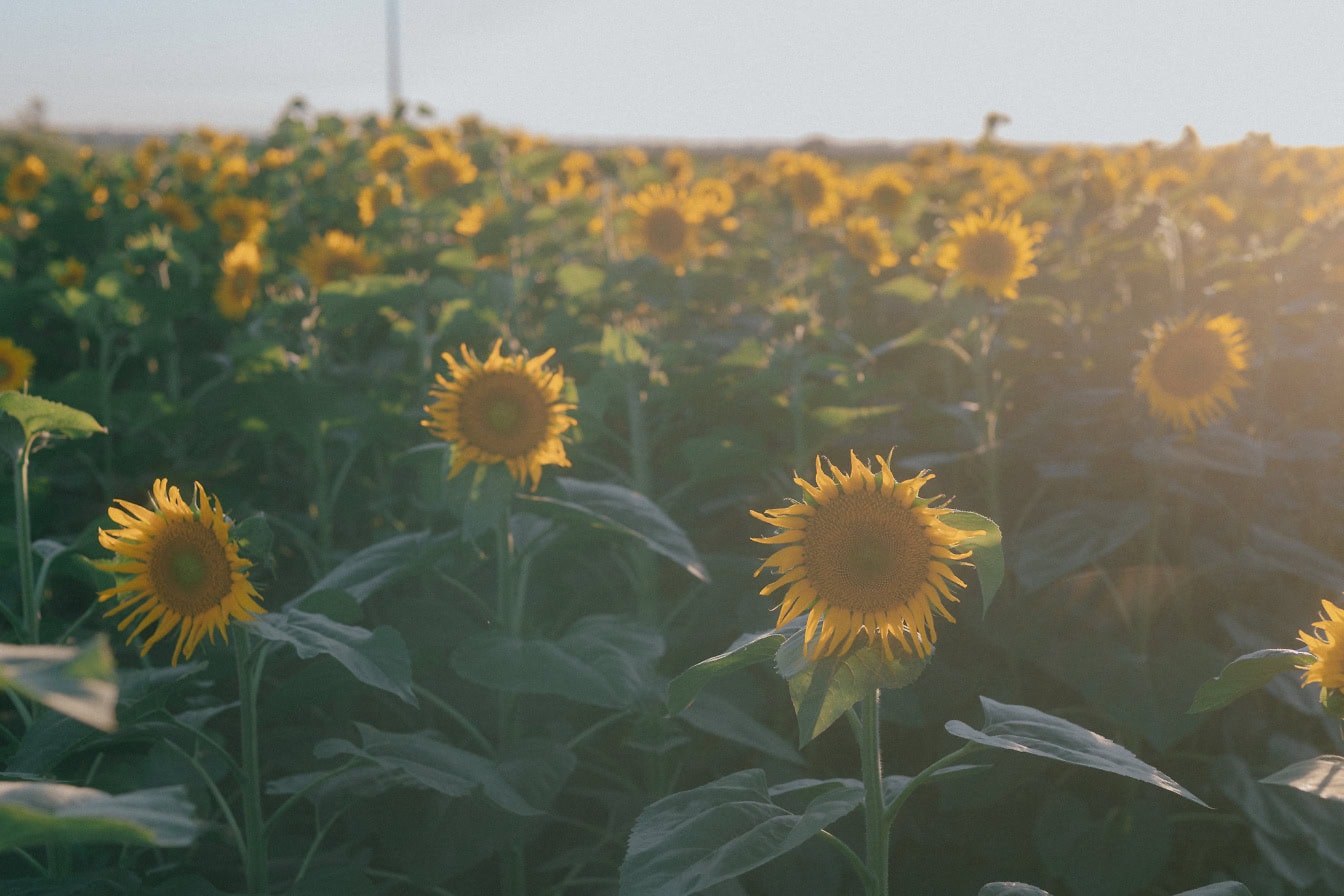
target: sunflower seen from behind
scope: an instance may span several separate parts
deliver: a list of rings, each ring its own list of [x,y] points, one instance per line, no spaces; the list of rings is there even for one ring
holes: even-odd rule
[[[249,561],[240,556],[239,546],[219,502],[196,483],[193,503],[186,502],[177,486],[169,487],[166,478],[154,481],[149,507],[118,499],[106,513],[121,528],[99,531],[99,544],[116,555],[114,559],[93,562],[96,567],[115,576],[118,584],[99,593],[98,601],[117,601],[105,616],[125,614],[117,626],[120,632],[132,626],[127,644],[147,630],[151,630],[141,649],[142,656],[176,629],[177,635],[171,662],[175,666],[179,659],[189,659],[203,638],[220,634],[227,643],[227,626],[234,620],[245,621],[265,613],[260,597],[248,578]]]
[[[990,298],[1016,300],[1019,296],[1018,283],[1038,273],[1034,262],[1040,237],[1039,231],[1024,224],[1020,212],[992,212],[986,208],[949,223],[950,235],[946,237],[936,255],[936,263],[964,285],[981,288]]]
[[[1188,433],[1218,420],[1236,406],[1234,391],[1248,385],[1241,373],[1247,368],[1250,349],[1244,319],[1228,314],[1213,316],[1193,313],[1180,321],[1158,322],[1148,334],[1148,346],[1135,369],[1134,380],[1136,390],[1146,398],[1151,416]]]
[[[897,653],[927,658],[936,639],[934,614],[954,622],[946,603],[958,601],[951,587],[966,587],[949,565],[970,557],[970,551],[957,551],[961,542],[985,532],[954,529],[939,518],[952,511],[919,496],[919,491],[934,475],[928,472],[899,481],[884,458],[877,457],[877,473],[852,452],[849,473],[818,456],[814,483],[795,475],[805,500],[751,515],[779,530],[776,534],[752,539],[763,544],[781,546],[759,566],[756,575],[770,568],[779,576],[760,591],[766,596],[785,588],[778,610],[777,627],[805,615],[805,651],[811,659],[847,653],[854,645],[877,644],[887,659],[895,661]]]
[[[461,346],[462,361],[444,352],[450,375],[438,374],[429,394],[430,402],[424,407],[429,417],[421,422],[437,437],[452,445],[451,479],[471,463],[485,467],[502,463],[515,480],[536,490],[545,465],[570,466],[561,436],[577,422],[567,413],[576,406],[564,400],[564,370],[545,366],[556,351],[552,348],[531,359],[524,354],[506,357],[501,354],[502,340],[497,340],[484,362],[468,348]]]

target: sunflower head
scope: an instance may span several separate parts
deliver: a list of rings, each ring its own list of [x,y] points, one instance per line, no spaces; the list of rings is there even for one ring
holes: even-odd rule
[[[636,216],[634,236],[639,247],[682,274],[687,262],[701,256],[699,230],[704,218],[702,204],[685,189],[664,184],[649,184],[636,195],[625,197],[625,204]]]
[[[108,511],[108,517],[122,528],[99,531],[99,543],[116,555],[112,560],[95,561],[95,566],[116,576],[118,584],[99,593],[99,601],[117,601],[105,616],[125,614],[118,625],[119,632],[136,623],[127,638],[128,643],[143,631],[154,628],[140,650],[143,657],[153,645],[177,629],[172,665],[182,658],[189,659],[203,638],[219,634],[227,641],[227,625],[234,620],[247,620],[265,612],[247,574],[250,562],[240,556],[238,543],[231,534],[231,523],[218,502],[196,482],[193,503],[186,502],[177,487],[169,487],[166,479],[155,480],[149,508],[119,499]]]
[[[882,227],[876,217],[856,215],[847,219],[845,225],[845,245],[850,256],[866,265],[871,276],[879,276],[884,269],[894,267],[899,261],[899,257],[892,247],[889,232]]]
[[[221,276],[214,294],[215,303],[222,316],[229,320],[236,321],[244,319],[252,304],[258,288],[261,269],[261,256],[257,245],[249,240],[237,244],[226,253],[221,262]]]
[[[1311,633],[1300,631],[1299,636],[1315,659],[1303,669],[1303,686],[1309,683],[1318,683],[1321,687],[1321,702],[1328,710],[1344,708],[1341,704],[1341,693],[1344,689],[1344,609],[1325,599],[1322,603],[1324,614],[1323,618],[1315,623]],[[1344,715],[1333,711],[1332,715]]]
[[[16,164],[9,172],[5,180],[5,195],[8,201],[15,203],[29,202],[35,198],[48,180],[48,170],[45,164],[39,157],[30,154]]]
[[[437,375],[425,409],[430,417],[422,422],[437,437],[453,445],[450,479],[471,463],[485,466],[502,463],[517,482],[538,488],[543,465],[570,466],[561,436],[577,422],[567,414],[576,406],[563,400],[564,382],[563,370],[546,368],[554,348],[530,359],[523,355],[508,357],[501,356],[502,340],[497,340],[485,362],[463,345],[461,362],[447,352],[443,356],[449,367],[449,376]]]
[[[30,376],[36,359],[29,350],[17,344],[9,337],[0,338],[0,392],[14,391],[23,388]]]
[[[1040,233],[1024,224],[1020,212],[994,212],[984,209],[948,224],[951,232],[937,253],[936,263],[967,285],[981,288],[993,299],[1018,299],[1018,282],[1036,274],[1035,258]]]
[[[475,181],[478,174],[478,169],[468,154],[441,140],[436,140],[430,148],[410,147],[405,172],[407,180],[414,194],[421,199],[428,199],[445,194],[456,188]]]
[[[309,242],[299,252],[295,260],[296,267],[306,275],[314,288],[319,289],[329,283],[349,279],[355,276],[374,273],[381,269],[381,259],[366,252],[364,238],[358,238],[339,230],[330,230],[321,235],[313,234]]]
[[[1191,432],[1220,418],[1237,404],[1232,391],[1248,385],[1242,375],[1248,364],[1249,345],[1245,333],[1245,321],[1232,315],[1224,314],[1212,317],[1195,313],[1180,321],[1159,323],[1148,333],[1149,345],[1136,367],[1134,377],[1136,390],[1146,397],[1151,415],[1181,430]]]
[[[965,585],[948,563],[965,560],[971,553],[955,550],[962,541],[985,533],[956,530],[939,519],[952,508],[934,506],[918,492],[934,475],[927,472],[899,481],[881,456],[875,473],[852,452],[849,473],[818,456],[814,483],[795,476],[804,493],[803,502],[751,514],[780,530],[774,535],[752,539],[762,544],[781,545],[756,571],[774,570],[779,576],[760,591],[764,596],[786,588],[778,609],[777,626],[782,626],[806,613],[805,648],[810,658],[846,653],[864,635],[863,644],[878,644],[887,658],[894,661],[897,648],[906,654],[927,658],[935,641],[934,613],[953,621],[946,604],[957,600],[950,587]]]

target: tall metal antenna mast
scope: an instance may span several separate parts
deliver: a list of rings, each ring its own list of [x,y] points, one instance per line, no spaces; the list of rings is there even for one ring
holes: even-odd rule
[[[402,102],[401,87],[398,0],[387,0],[387,80],[389,107],[390,112],[395,114],[398,105]]]

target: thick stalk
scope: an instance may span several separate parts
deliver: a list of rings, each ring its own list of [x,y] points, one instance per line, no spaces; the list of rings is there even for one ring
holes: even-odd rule
[[[866,847],[865,860],[869,875],[865,881],[867,896],[888,896],[889,837],[885,814],[882,773],[879,719],[879,690],[875,688],[863,700],[860,740],[859,744],[864,792],[864,810]]]
[[[15,488],[16,525],[21,601],[24,629],[23,635],[29,643],[40,643],[40,597],[35,590],[33,561],[29,485],[29,460],[34,440],[27,438],[16,457],[14,482]]]
[[[242,848],[246,885],[249,896],[264,896],[268,893],[266,832],[261,800],[257,695],[263,660],[259,652],[254,652],[246,632],[241,626],[236,628],[235,654],[238,678],[241,723],[240,764],[241,770],[240,787],[243,806],[243,839]]]

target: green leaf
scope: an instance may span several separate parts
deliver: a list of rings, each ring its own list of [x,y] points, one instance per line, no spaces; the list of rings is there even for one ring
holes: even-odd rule
[[[303,593],[288,603],[292,606],[313,593],[329,589],[344,590],[362,602],[388,584],[408,576],[440,556],[444,546],[456,538],[451,533],[435,535],[428,531],[420,531],[384,539],[360,550],[346,558]]]
[[[566,477],[556,477],[556,482],[564,495],[563,499],[533,494],[519,493],[518,497],[538,504],[540,509],[552,510],[583,520],[596,527],[610,530],[639,539],[654,551],[672,560],[703,581],[709,581],[708,572],[685,533],[655,503],[637,492],[612,483],[592,483]]]
[[[1205,806],[1204,802],[1166,775],[1139,759],[1129,750],[1100,735],[1066,720],[1030,707],[999,703],[989,698],[980,697],[986,720],[983,729],[977,730],[958,720],[947,721],[945,728],[953,735],[985,746],[1035,755],[1075,765],[1097,769],[1148,783]]]
[[[451,665],[463,678],[483,686],[514,693],[559,695],[584,704],[625,709],[650,692],[654,664],[666,648],[662,637],[655,629],[632,620],[610,615],[594,615],[579,619],[559,640],[527,639],[492,630],[466,638],[452,654]]]
[[[1265,685],[1282,672],[1308,665],[1315,659],[1311,652],[1273,648],[1247,653],[1229,663],[1218,676],[1204,683],[1197,691],[1187,713],[1198,713],[1218,709],[1231,703],[1238,698]]]
[[[293,608],[260,616],[247,623],[248,630],[269,642],[292,645],[301,658],[307,659],[319,655],[331,656],[365,684],[390,692],[413,705],[418,705],[411,679],[411,665],[406,646],[400,634],[389,626],[380,626],[371,631],[362,627],[341,624],[324,616]]]
[[[963,531],[981,531],[985,534],[972,536],[961,541],[957,550],[969,550],[972,556],[968,560],[975,568],[982,596],[982,613],[987,614],[992,601],[1003,580],[1005,567],[1000,527],[990,518],[968,511],[954,511],[939,517],[940,521],[953,528]]]
[[[719,737],[776,759],[798,765],[805,765],[806,761],[798,751],[793,748],[789,742],[729,700],[712,693],[706,693],[679,714],[678,718],[697,730]]]
[[[842,715],[875,689],[905,687],[918,679],[930,660],[898,654],[895,660],[888,660],[879,645],[868,645],[839,656],[827,656],[815,661],[808,659],[804,652],[804,631],[797,631],[780,647],[776,657],[777,670],[786,679],[795,708],[799,727],[799,747],[804,746],[827,729]]]
[[[648,806],[639,816],[630,835],[626,856],[621,866],[619,893],[623,896],[690,896],[723,881],[731,880],[801,845],[828,825],[853,811],[863,800],[862,784],[854,780],[802,781],[768,789],[764,771],[755,769],[740,771],[700,787],[668,796]],[[806,800],[797,811],[780,804],[784,801]]]
[[[703,660],[687,669],[672,679],[668,687],[667,704],[669,715],[676,715],[689,706],[707,683],[717,677],[773,658],[787,637],[777,629],[741,637],[723,653]]]
[[[492,760],[453,746],[441,740],[436,732],[393,733],[382,731],[362,723],[355,723],[361,737],[362,747],[338,738],[320,741],[313,750],[318,759],[346,755],[363,759],[387,771],[403,774],[409,783],[452,797],[462,797],[478,790],[493,803],[514,814],[533,816],[543,814],[543,810],[530,804],[505,778]]]
[[[1146,502],[1117,499],[1109,500],[1094,499],[1081,502],[1022,532],[1014,541],[1014,572],[1025,591],[1034,591],[1110,553],[1126,543],[1150,524],[1150,512]]]
[[[1087,801],[1065,790],[1053,790],[1045,798],[1036,815],[1034,838],[1038,853],[1051,876],[1063,879],[1071,892],[1093,896],[1130,896],[1151,886],[1163,870],[1171,853],[1173,834],[1169,815],[1156,801],[1161,798],[1152,794],[1101,807],[1095,815]]]
[[[977,896],[1052,896],[1046,891],[1024,883],[1006,882],[997,882],[984,885]]]
[[[114,796],[96,789],[49,782],[0,782],[0,850],[48,845],[54,842],[71,843],[116,843],[141,846],[180,847],[191,845],[198,826],[192,816],[193,807],[182,786],[173,786],[140,790]]]
[[[115,661],[106,636],[101,634],[80,646],[0,644],[0,684],[81,722],[104,731],[113,731],[117,728],[116,709],[118,695]]]
[[[1323,755],[1298,762],[1259,780],[1265,783],[1287,786],[1323,799],[1339,801],[1344,801],[1344,757],[1336,755]]]
[[[1327,554],[1297,539],[1257,524],[1250,524],[1247,533],[1247,542],[1244,552],[1248,560],[1266,569],[1280,570],[1303,580],[1310,581],[1334,591],[1344,590],[1344,564]]]
[[[1234,881],[1225,881],[1174,894],[1174,896],[1253,896],[1252,892],[1244,884]]]
[[[23,428],[26,438],[30,439],[43,432],[74,438],[82,438],[97,433],[105,433],[106,429],[87,413],[68,406],[33,395],[14,391],[0,393],[0,410],[15,418]]]
[[[571,296],[581,296],[596,292],[602,288],[606,275],[603,269],[582,264],[578,262],[569,262],[559,267],[555,273],[555,279],[561,291]]]

